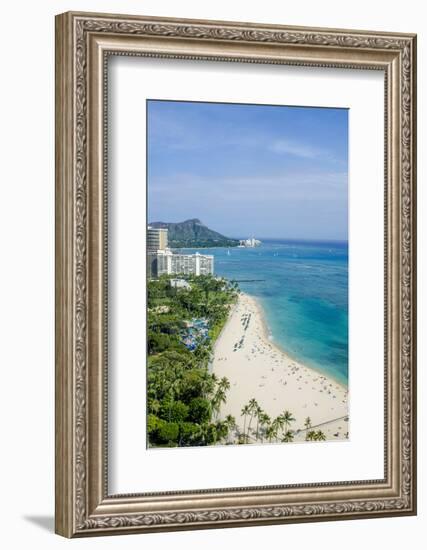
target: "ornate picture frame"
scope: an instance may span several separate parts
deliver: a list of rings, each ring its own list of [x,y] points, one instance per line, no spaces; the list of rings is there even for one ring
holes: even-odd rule
[[[230,22],[187,20],[69,12],[56,17],[56,511],[56,533],[69,537],[257,525],[411,515],[416,513],[416,78],[416,36],[411,34],[305,28]],[[108,493],[107,358],[106,210],[107,146],[107,59],[111,55],[220,61],[381,70],[385,78],[384,118],[385,214],[385,375],[384,479],[206,490],[117,495]]]

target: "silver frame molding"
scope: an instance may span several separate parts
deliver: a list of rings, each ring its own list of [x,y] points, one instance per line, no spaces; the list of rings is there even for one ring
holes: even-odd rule
[[[408,34],[290,27],[229,22],[186,20],[70,12],[56,16],[56,511],[56,533],[67,537],[210,528],[407,515],[416,514],[416,97],[416,35]],[[382,70],[385,76],[385,272],[385,474],[384,479],[330,483],[121,495],[108,495],[107,473],[106,252],[107,59],[112,55],[131,55],[218,61]]]

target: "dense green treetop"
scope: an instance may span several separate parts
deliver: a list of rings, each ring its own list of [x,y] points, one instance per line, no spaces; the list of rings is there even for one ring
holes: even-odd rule
[[[207,445],[222,441],[227,442],[230,430],[234,427],[232,422],[221,422],[217,420],[219,408],[225,401],[229,382],[225,377],[219,380],[209,372],[208,366],[211,358],[213,344],[228,317],[230,307],[237,297],[238,291],[237,285],[211,275],[201,276],[185,276],[190,288],[177,288],[170,285],[170,277],[164,275],[158,279],[148,281],[147,349],[148,353],[147,394],[148,418],[147,422],[148,442],[150,446],[172,446]],[[192,329],[196,349],[190,351],[183,342]],[[208,334],[203,337],[199,335],[193,325],[201,322]]]

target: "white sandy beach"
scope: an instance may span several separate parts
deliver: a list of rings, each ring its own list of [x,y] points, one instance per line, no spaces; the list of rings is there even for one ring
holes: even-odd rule
[[[305,441],[305,433],[304,422],[307,417],[311,418],[312,429],[321,430],[325,435],[327,440],[342,440],[348,436],[349,429],[347,388],[330,378],[292,359],[273,343],[269,338],[261,309],[256,300],[249,295],[241,294],[224,328],[215,345],[212,370],[218,377],[227,377],[231,386],[227,393],[227,402],[221,407],[219,418],[223,419],[229,414],[234,416],[241,432],[244,422],[241,411],[251,398],[255,398],[264,411],[273,419],[286,410],[290,411],[295,419],[291,426],[292,430],[296,431],[294,441]],[[253,420],[252,427],[257,422]]]

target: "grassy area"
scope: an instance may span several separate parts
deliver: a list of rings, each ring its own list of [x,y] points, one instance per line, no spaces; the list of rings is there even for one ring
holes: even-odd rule
[[[219,336],[227,321],[227,317],[223,318],[225,319],[222,319],[212,326],[212,327],[209,331],[209,336],[211,340],[211,341],[213,345]]]

